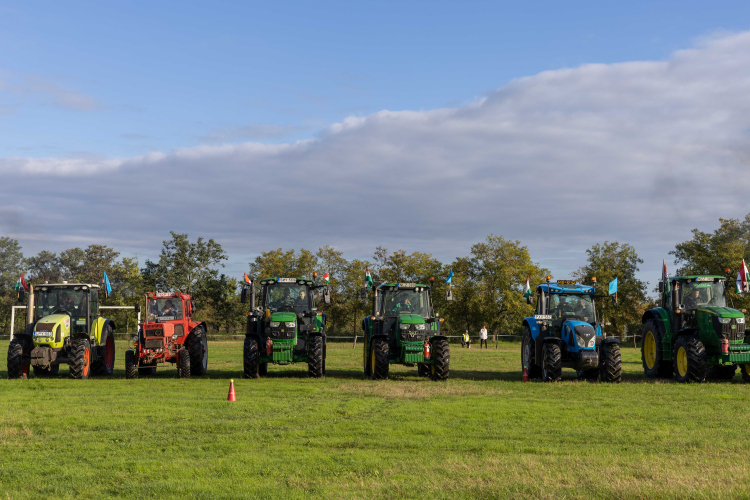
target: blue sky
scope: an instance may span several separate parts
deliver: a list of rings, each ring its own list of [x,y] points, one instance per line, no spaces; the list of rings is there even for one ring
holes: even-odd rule
[[[218,239],[230,253],[229,271],[239,274],[256,253],[273,248],[315,248],[330,243],[350,257],[368,258],[376,246],[427,252],[448,262],[491,233],[527,244],[534,259],[561,276],[584,264],[586,248],[606,240],[632,243],[644,259],[644,278],[654,274],[675,243],[691,238],[690,229],[713,230],[719,217],[744,217],[750,210],[747,201],[750,116],[750,5],[746,2],[383,2],[253,3],[207,2],[25,2],[0,2],[0,231],[20,240],[26,254],[102,242],[138,258],[155,257],[169,230]],[[675,189],[696,189],[715,198],[699,211],[687,198],[669,195]],[[560,209],[560,204],[584,199],[594,209],[581,220]],[[395,227],[387,222],[403,217],[406,206],[409,223]],[[431,202],[414,205],[415,197],[426,197]]]

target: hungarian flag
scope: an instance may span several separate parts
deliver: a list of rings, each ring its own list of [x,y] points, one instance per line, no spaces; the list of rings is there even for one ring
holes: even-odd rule
[[[373,281],[371,275],[369,271],[369,267],[366,268],[366,273],[364,281],[364,287],[370,289],[373,285]]]
[[[524,294],[524,298],[528,298],[532,293],[530,287],[529,277],[527,274],[526,282],[526,286]]]
[[[244,274],[244,279],[247,284],[251,284],[249,283],[251,282],[247,274],[246,273],[242,273]]]
[[[747,284],[750,280],[750,276],[748,272],[748,269],[743,258],[742,264],[737,276],[736,285],[736,292],[741,293],[747,290]]]
[[[14,288],[17,293],[22,287],[25,291],[29,291],[29,287],[27,283],[24,278],[23,273],[20,273],[20,276]]]
[[[663,261],[663,267],[662,280],[664,284],[664,294],[668,293],[668,284],[669,276],[667,271],[667,267],[664,259]]]
[[[327,272],[323,275],[323,279],[326,285],[327,284],[328,284],[330,280],[330,277],[328,272]]]

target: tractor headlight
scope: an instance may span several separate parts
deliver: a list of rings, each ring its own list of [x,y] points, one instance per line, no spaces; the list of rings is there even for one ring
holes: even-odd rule
[[[292,321],[293,322],[286,322],[285,325],[288,328],[295,328],[296,324],[296,323]]]
[[[400,329],[404,330],[408,330],[409,329],[409,325],[407,324],[401,324],[400,327]]]
[[[736,323],[739,324],[745,324],[745,319],[744,317],[742,318],[736,318]]]
[[[425,323],[416,325],[416,330],[425,330]]]
[[[280,322],[271,322],[270,325],[271,328],[278,328],[280,326]]]
[[[720,323],[725,324],[727,324],[731,322],[731,318],[727,318],[721,317],[717,319],[719,319]]]
[[[596,338],[597,337],[593,336],[587,341],[583,336],[576,334],[575,336],[578,347],[585,348],[591,348],[595,347],[595,344]]]
[[[172,337],[173,340],[177,340],[179,337],[179,335],[177,334],[173,334]]]

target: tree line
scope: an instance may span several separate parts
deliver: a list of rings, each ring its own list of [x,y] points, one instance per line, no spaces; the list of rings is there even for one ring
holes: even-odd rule
[[[366,269],[370,269],[374,282],[426,282],[435,277],[433,296],[435,310],[445,319],[444,328],[453,335],[468,330],[474,335],[485,323],[491,334],[520,334],[522,318],[533,314],[533,307],[522,300],[527,275],[532,287],[543,282],[549,271],[532,260],[528,250],[522,243],[491,234],[485,240],[472,245],[468,255],[444,263],[427,253],[375,248],[370,260],[347,259],[341,251],[327,245],[316,250],[275,249],[261,252],[248,266],[247,274],[253,279],[269,277],[311,277],[313,272],[330,274],[331,304],[318,301],[318,308],[327,314],[329,335],[348,335],[358,330],[360,319],[370,311],[370,303],[359,298]],[[240,279],[221,272],[228,255],[217,241],[200,237],[192,242],[187,235],[170,232],[170,239],[164,241],[158,260],[140,263],[105,245],[91,245],[55,253],[46,250],[26,258],[18,241],[9,237],[0,237],[0,328],[5,335],[9,331],[10,306],[16,304],[15,284],[22,272],[30,283],[69,281],[74,282],[99,283],[104,272],[108,275],[113,292],[101,305],[133,305],[141,303],[146,292],[181,290],[194,296],[198,304],[197,316],[208,323],[210,333],[242,334],[248,305],[240,303]],[[602,294],[606,292],[606,283],[618,277],[618,307],[605,299],[596,303],[602,318],[611,324],[604,329],[614,334],[640,332],[640,318],[645,310],[655,305],[655,286],[651,289],[636,276],[643,261],[630,244],[606,241],[589,247],[585,265],[560,278],[573,278],[583,284],[592,284],[595,276]],[[694,229],[691,239],[677,244],[670,254],[679,267],[670,274],[724,274],[727,267],[735,273],[743,258],[750,261],[750,217],[750,213],[743,219],[719,219],[719,227],[708,233]],[[118,332],[135,331],[135,313],[120,310],[107,315],[115,320]],[[729,301],[736,308],[750,308],[750,299],[735,294],[733,284],[729,283]],[[446,301],[446,277],[452,268],[452,302]],[[654,269],[655,283],[661,270]]]

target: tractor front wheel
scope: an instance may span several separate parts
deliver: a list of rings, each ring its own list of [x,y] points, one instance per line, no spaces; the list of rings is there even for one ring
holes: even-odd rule
[[[191,375],[201,376],[205,375],[207,371],[207,360],[208,356],[207,351],[207,338],[203,326],[199,325],[192,331],[187,340],[187,348],[190,354]]]
[[[178,369],[178,378],[189,378],[191,374],[191,369],[190,354],[188,350],[183,348],[178,351],[177,355],[179,364]]]
[[[385,339],[377,338],[372,341],[372,352],[371,356],[372,376],[372,380],[387,379],[389,374],[389,346]]]
[[[430,375],[432,380],[437,381],[443,381],[448,379],[450,362],[450,354],[448,342],[445,340],[435,340],[432,345],[433,359],[433,363],[430,368]]]
[[[309,339],[308,368],[308,376],[312,378],[321,378],[323,375],[323,338],[319,336],[316,336]]]
[[[72,343],[69,370],[71,378],[76,379],[86,379],[89,377],[91,369],[91,354],[90,343],[88,339],[81,339],[75,341]]]
[[[602,345],[600,353],[600,363],[599,368],[601,381],[606,382],[614,382],[619,383],[622,379],[622,361],[620,347],[618,344],[611,343]]]
[[[115,359],[115,344],[113,335],[111,325],[107,324],[102,332],[102,336],[105,337],[105,343],[97,349],[98,356],[96,360],[92,362],[92,372],[94,375],[101,376],[112,375],[114,369]]]
[[[720,380],[730,380],[734,378],[736,371],[737,365],[712,365],[707,367],[706,377],[707,379]]]
[[[702,343],[698,338],[690,336],[683,336],[676,341],[673,354],[674,366],[674,370],[676,377],[679,382],[701,382],[705,381],[706,375],[706,352]]]
[[[541,368],[536,364],[535,355],[535,346],[530,330],[527,325],[524,329],[524,332],[522,340],[522,371],[524,367],[526,367],[529,378],[540,378],[542,374]]]
[[[641,347],[642,363],[644,370],[646,376],[650,378],[670,378],[673,373],[673,365],[663,359],[662,335],[655,321],[651,319],[644,324],[642,332],[642,343]]]
[[[126,379],[135,379],[138,372],[135,365],[135,354],[133,350],[128,350],[125,354],[125,373]]]
[[[558,381],[561,377],[562,363],[560,347],[555,343],[545,343],[543,350],[543,359],[542,378],[544,382],[554,381]]]
[[[24,352],[23,345],[23,340],[15,339],[9,343],[7,361],[8,379],[28,378],[28,365],[25,365],[25,371],[24,369],[23,356]]]
[[[244,378],[250,378],[257,379],[259,376],[258,370],[259,366],[258,359],[259,361],[258,344],[257,339],[250,337],[246,337],[244,342],[243,355],[244,372],[243,373]]]

